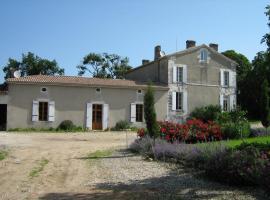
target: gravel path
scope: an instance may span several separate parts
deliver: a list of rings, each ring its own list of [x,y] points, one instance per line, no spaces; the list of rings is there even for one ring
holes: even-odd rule
[[[100,133],[78,134],[53,134],[10,134],[0,135],[0,145],[8,146],[10,150],[10,154],[8,158],[0,162],[0,199],[39,199],[48,200],[57,199],[66,200],[77,199],[81,200],[86,199],[213,199],[236,200],[267,199],[260,190],[251,188],[238,188],[225,186],[220,184],[196,178],[190,173],[185,171],[180,167],[175,165],[144,160],[139,156],[127,152],[123,150],[126,144],[126,137],[125,133]],[[42,157],[49,160],[43,171],[39,173],[38,177],[30,178],[29,173],[38,163]],[[98,159],[90,159],[87,155],[91,152],[107,149],[115,149],[112,155]],[[135,134],[130,133],[128,136],[128,143],[134,140]]]

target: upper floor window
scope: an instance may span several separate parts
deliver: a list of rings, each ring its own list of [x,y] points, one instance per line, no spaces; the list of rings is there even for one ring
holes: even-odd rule
[[[224,86],[229,86],[229,72],[228,71],[224,71],[223,75],[224,77],[223,81],[224,79]]]
[[[208,54],[207,50],[204,49],[200,51],[200,61],[203,62],[207,62],[208,58]]]
[[[177,67],[176,70],[176,74],[177,74],[176,78],[177,80],[175,81],[179,82],[183,82],[183,67]]]

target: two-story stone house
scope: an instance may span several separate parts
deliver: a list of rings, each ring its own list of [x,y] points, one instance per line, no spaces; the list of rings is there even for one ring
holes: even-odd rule
[[[225,110],[229,110],[234,108],[236,104],[236,63],[218,52],[218,45],[214,44],[195,46],[195,41],[187,41],[185,50],[168,55],[165,55],[161,50],[161,46],[156,46],[154,54],[154,61],[143,60],[143,64],[127,73],[126,80],[120,80],[104,79],[69,76],[47,76],[41,75],[13,78],[7,79],[8,87],[8,91],[0,94],[0,129],[25,128],[47,128],[51,127],[55,128],[64,120],[71,120],[75,125],[84,127],[90,130],[95,129],[105,129],[113,127],[118,121],[123,120],[130,121],[135,126],[140,126],[144,125],[143,102],[144,93],[147,87],[147,82],[151,81],[155,90],[155,107],[158,120],[167,120],[181,122],[185,119],[194,108],[211,104],[219,105]]]
[[[159,82],[168,85],[169,89],[168,91],[167,114],[166,119],[180,122],[184,120],[194,108],[212,104],[213,105],[220,105],[223,110],[232,110],[236,105],[236,94],[237,90],[236,85],[236,69],[237,63],[218,52],[218,44],[203,45],[197,46],[196,45],[195,41],[188,40],[186,43],[186,49],[182,51],[167,55],[162,51],[160,46],[155,46],[154,61],[143,60],[142,65],[131,70],[126,76],[125,78],[140,81],[148,81]]]

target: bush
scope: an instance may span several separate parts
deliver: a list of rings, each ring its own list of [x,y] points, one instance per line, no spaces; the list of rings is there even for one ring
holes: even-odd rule
[[[213,121],[217,120],[218,117],[221,112],[221,110],[220,106],[214,105],[209,105],[204,107],[196,108],[191,112],[190,117],[192,118],[196,118],[201,120],[205,122],[209,121]]]
[[[70,120],[65,120],[61,122],[58,127],[59,130],[70,131],[74,129],[75,127],[72,121]]]
[[[173,162],[181,163],[188,167],[192,167],[199,170],[210,178],[226,183],[240,185],[259,185],[268,189],[270,189],[270,143],[266,144],[258,143],[245,143],[233,148],[229,148],[221,144],[222,143],[200,144],[170,143],[160,139],[156,140],[155,146],[153,146],[153,139],[145,137],[135,141],[130,147],[132,149],[136,152],[138,152],[145,156],[149,157],[149,156],[159,160]]]
[[[225,140],[226,139],[233,139],[246,138],[250,136],[250,124],[248,122],[244,122],[236,123],[229,122],[229,123],[222,124],[222,134]]]
[[[185,124],[178,124],[170,122],[164,121],[166,122],[158,122],[159,126],[159,136],[160,138],[172,143],[176,141],[179,142],[194,143],[198,142],[202,142],[216,140],[220,140],[222,139],[221,130],[219,125],[211,121],[209,121],[206,123],[200,120],[194,119],[190,119],[192,120],[188,120]],[[139,137],[144,137],[145,133],[145,129],[139,129],[137,133]]]
[[[117,122],[114,128],[111,129],[114,131],[120,131],[126,129],[130,129],[130,123],[129,122],[125,120],[120,120],[122,121]]]

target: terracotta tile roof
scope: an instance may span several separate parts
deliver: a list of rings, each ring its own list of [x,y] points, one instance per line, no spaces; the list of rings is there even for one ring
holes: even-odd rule
[[[17,78],[10,78],[6,80],[10,84],[14,83],[17,84],[38,84],[53,85],[57,85],[78,86],[90,86],[88,87],[95,86],[114,87],[129,88],[131,87],[136,88],[147,87],[147,83],[145,82],[139,82],[131,80],[115,79],[110,79],[94,78],[75,76],[57,76],[37,75],[31,75],[33,76],[29,76]],[[158,84],[154,83],[152,87],[159,89],[163,89],[167,90],[168,86],[167,85],[158,83]]]

